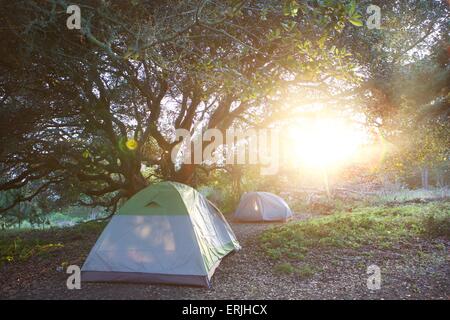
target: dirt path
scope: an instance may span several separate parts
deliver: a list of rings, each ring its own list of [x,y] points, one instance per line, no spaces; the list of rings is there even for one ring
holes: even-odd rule
[[[429,242],[420,241],[405,248],[401,246],[398,251],[380,252],[366,252],[347,250],[314,252],[307,257],[308,263],[321,269],[308,279],[302,279],[296,275],[283,275],[274,271],[275,262],[268,259],[259,250],[257,235],[275,224],[242,224],[232,223],[232,227],[243,248],[240,252],[227,256],[214,274],[211,289],[164,285],[91,283],[82,283],[82,290],[67,290],[65,283],[68,275],[55,269],[62,257],[71,263],[81,265],[86,254],[95,241],[95,237],[79,241],[67,246],[52,259],[42,259],[24,264],[9,265],[0,272],[0,298],[51,299],[271,299],[449,299],[450,273],[447,250],[449,243],[444,243],[440,240]],[[382,270],[382,285],[380,290],[374,291],[368,290],[366,284],[367,278],[366,269],[369,264],[377,264]],[[297,214],[295,220],[309,219],[313,216]]]

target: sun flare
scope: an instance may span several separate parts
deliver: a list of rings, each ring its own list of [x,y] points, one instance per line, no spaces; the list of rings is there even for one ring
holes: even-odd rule
[[[329,118],[325,119],[321,119],[305,121],[289,128],[289,138],[292,146],[291,153],[294,157],[297,163],[310,167],[333,167],[350,162],[357,153],[365,138],[365,132],[359,127],[341,119]]]

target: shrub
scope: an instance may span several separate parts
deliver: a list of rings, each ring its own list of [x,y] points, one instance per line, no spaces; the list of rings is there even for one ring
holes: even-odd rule
[[[450,238],[450,205],[444,206],[446,205],[436,205],[431,207],[428,213],[423,219],[423,228],[424,234],[430,237],[436,238],[437,237],[443,237]]]

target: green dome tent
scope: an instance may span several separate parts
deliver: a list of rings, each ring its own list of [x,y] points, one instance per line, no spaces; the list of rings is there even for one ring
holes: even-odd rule
[[[140,191],[126,202],[111,220],[96,242],[82,268],[82,281],[111,281],[165,283],[189,285],[209,286],[211,277],[222,258],[232,251],[241,249],[230,227],[218,209],[196,190],[183,184],[172,182],[162,182],[150,186]]]

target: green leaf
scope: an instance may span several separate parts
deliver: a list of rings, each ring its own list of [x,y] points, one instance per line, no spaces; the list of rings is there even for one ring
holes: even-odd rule
[[[284,15],[293,17],[297,16],[298,12],[298,11],[300,7],[296,0],[289,0],[284,3],[283,12]]]
[[[352,24],[359,27],[363,26],[363,22],[360,20],[352,18],[349,18],[348,21]]]

